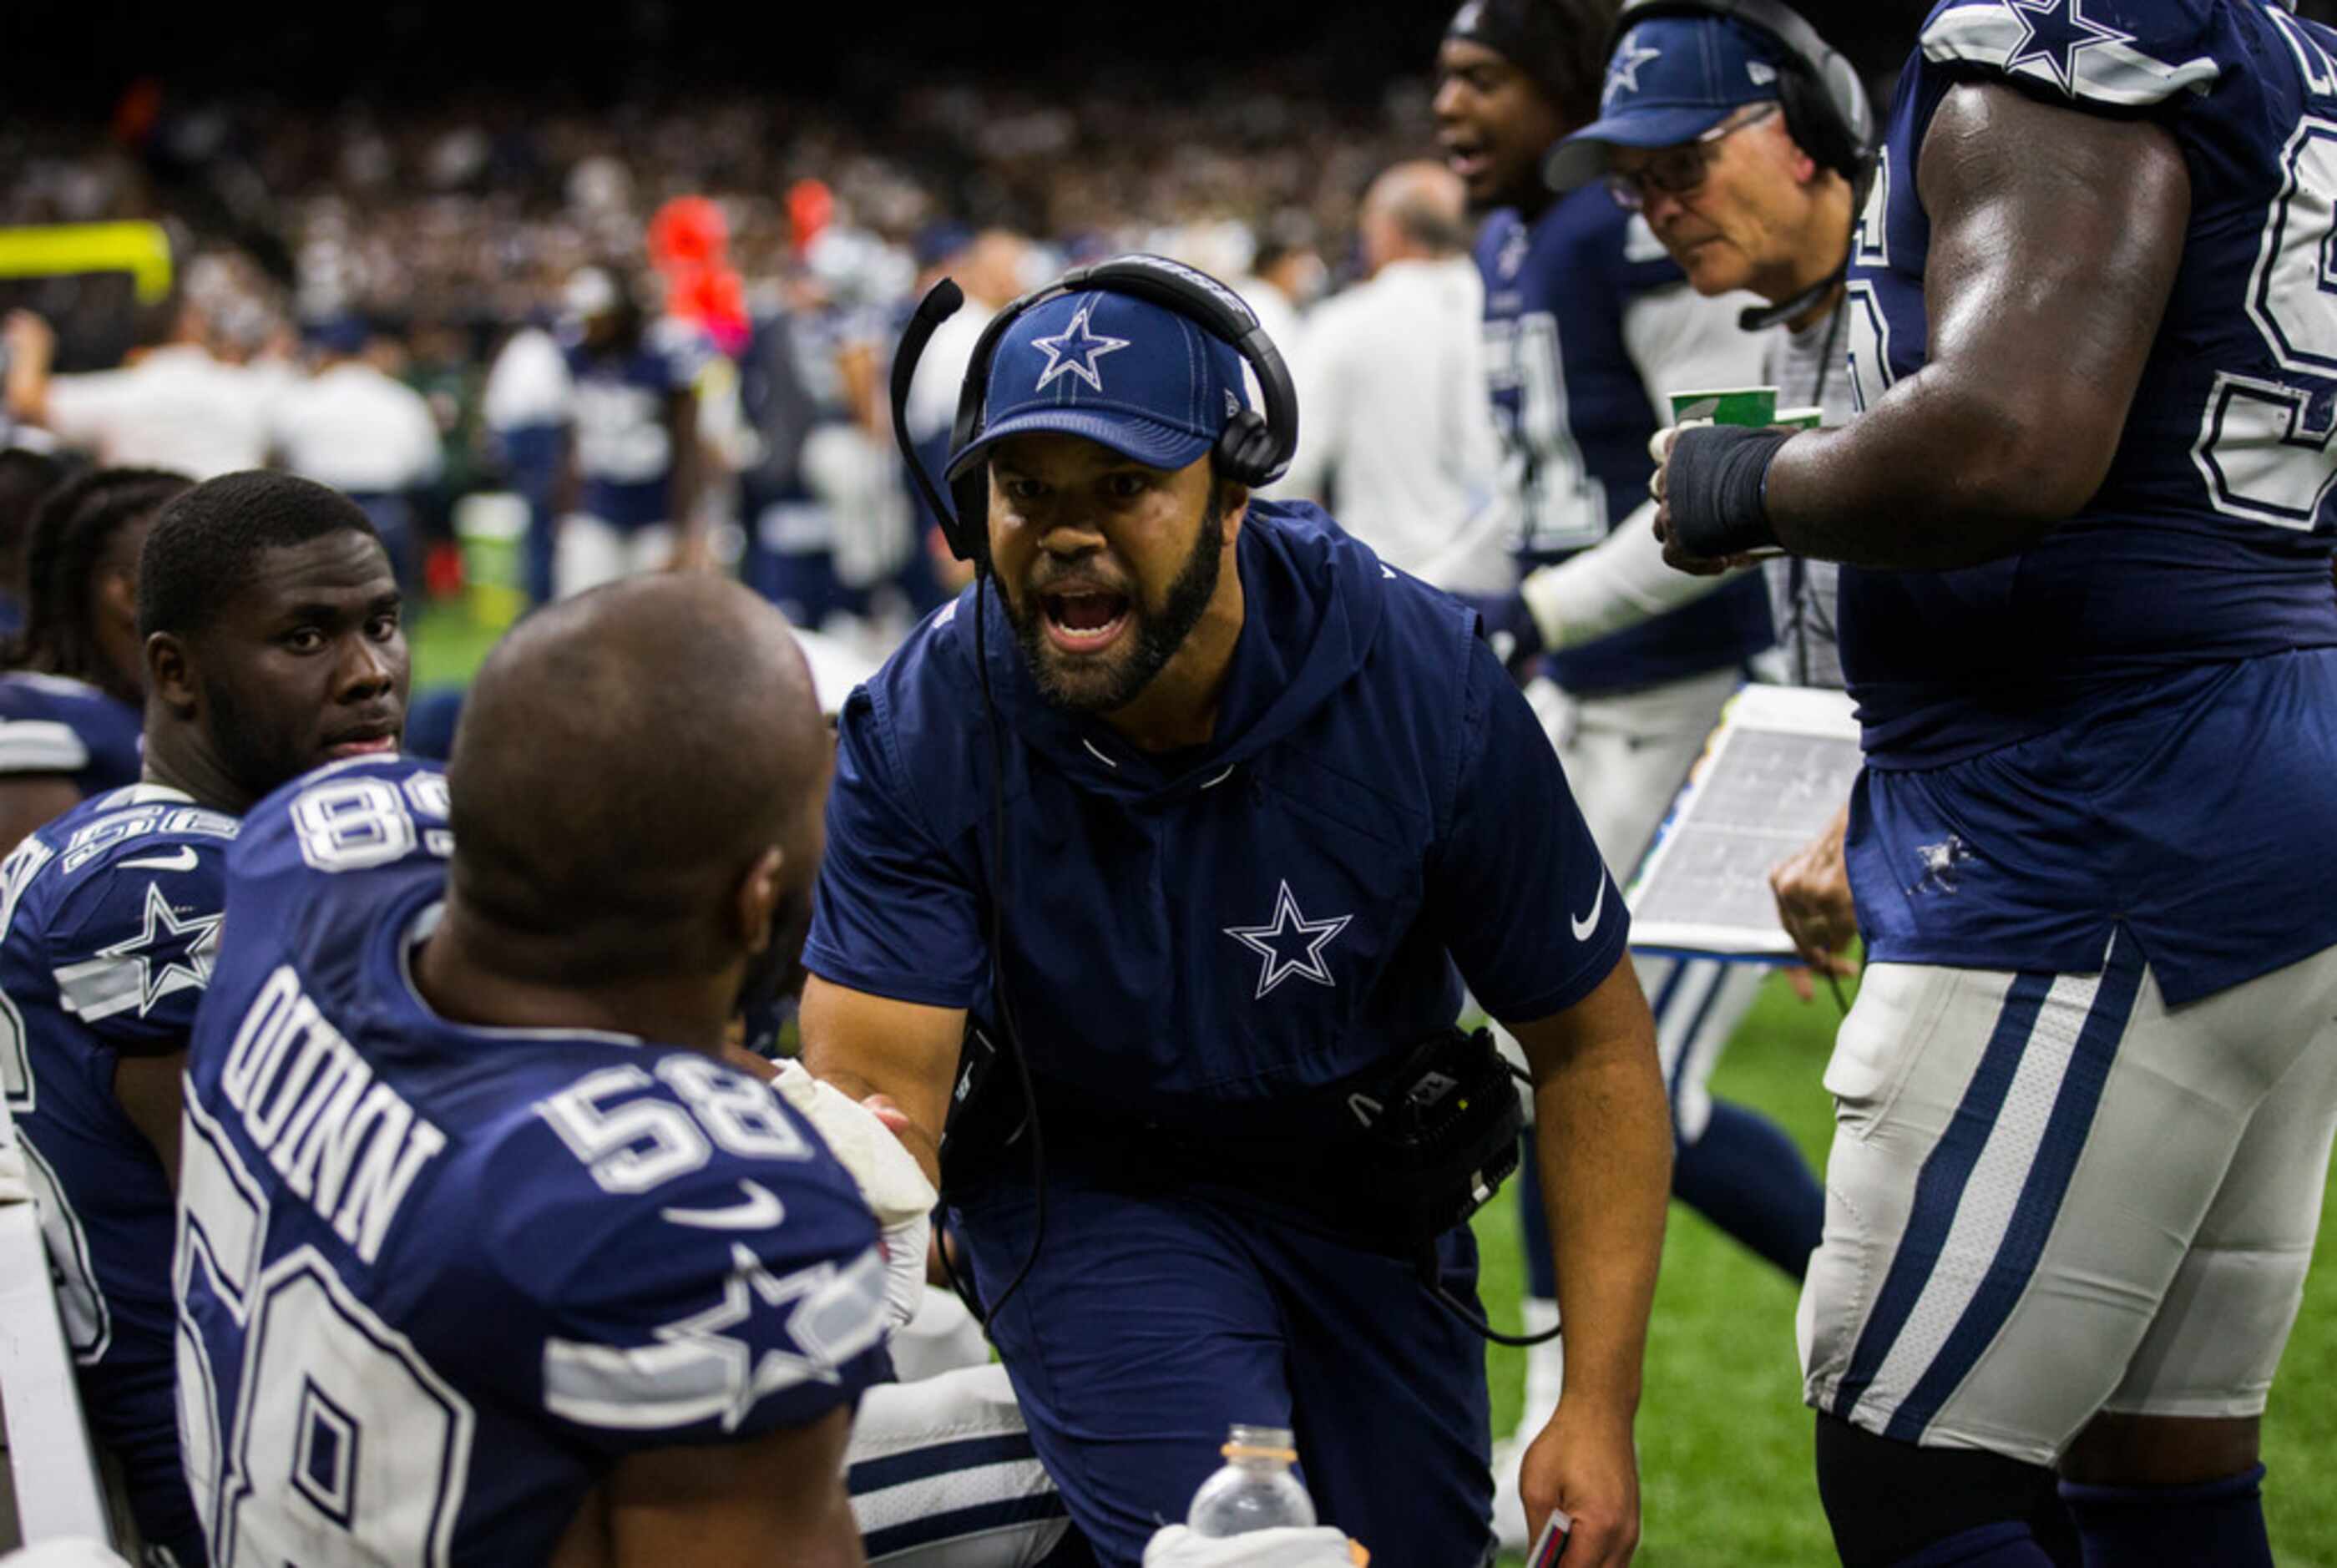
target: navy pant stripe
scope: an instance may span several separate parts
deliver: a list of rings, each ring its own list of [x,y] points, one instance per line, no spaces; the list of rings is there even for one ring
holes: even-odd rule
[[[1672,1067],[1668,1093],[1676,1109],[1696,1044],[1729,977],[1729,965],[1712,962],[1712,982],[1693,1016]]]
[[[1016,1433],[938,1443],[852,1465],[847,1475],[847,1489],[856,1495],[891,1486],[987,1465],[1036,1460],[1035,1449],[1027,1433]]]
[[[2137,945],[2121,934],[2107,959],[2093,1004],[2078,1035],[2039,1147],[1997,1252],[1972,1298],[1939,1352],[1892,1418],[1884,1436],[1902,1441],[1915,1442],[2003,1328],[2025,1290],[2050,1235],[2088,1138],[2140,985],[2145,961]]]
[[[1832,1414],[1847,1420],[1875,1377],[1918,1303],[1947,1241],[1966,1186],[1992,1129],[2055,976],[2049,973],[2022,972],[2013,979],[1980,1063],[1947,1129],[1919,1173],[1908,1225],[1834,1397]]]
[[[1039,1523],[1068,1517],[1061,1494],[1051,1491],[1034,1495],[1004,1499],[919,1519],[865,1534],[862,1542],[865,1557],[873,1563],[891,1554],[1018,1524]]]
[[[1693,965],[1693,961],[1681,959],[1673,961],[1672,967],[1659,989],[1650,1010],[1660,1029],[1660,1024],[1688,971]]]

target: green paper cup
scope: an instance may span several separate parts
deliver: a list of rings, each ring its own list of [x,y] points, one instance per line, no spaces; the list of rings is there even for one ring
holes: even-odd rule
[[[1775,425],[1802,431],[1816,430],[1823,426],[1824,412],[1823,408],[1812,407],[1778,410],[1774,418]]]
[[[1672,424],[1678,425],[1692,420],[1709,420],[1719,425],[1767,427],[1775,422],[1778,389],[1774,387],[1681,392],[1671,395]]]

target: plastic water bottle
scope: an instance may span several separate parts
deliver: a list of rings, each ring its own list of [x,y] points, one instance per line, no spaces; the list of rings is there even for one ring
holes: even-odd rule
[[[1227,1463],[1205,1482],[1194,1497],[1186,1523],[1198,1537],[1216,1539],[1280,1527],[1313,1527],[1318,1522],[1310,1497],[1291,1469],[1297,1458],[1291,1431],[1236,1424],[1221,1451]]]

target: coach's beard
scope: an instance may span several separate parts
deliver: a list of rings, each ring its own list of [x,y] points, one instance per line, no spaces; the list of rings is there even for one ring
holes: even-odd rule
[[[1054,647],[1045,634],[1039,594],[1026,591],[1020,609],[1007,593],[1000,595],[1040,695],[1055,706],[1078,712],[1109,712],[1128,705],[1165,668],[1204,616],[1216,592],[1223,564],[1222,504],[1214,485],[1193,549],[1170,585],[1164,604],[1157,615],[1135,594],[1129,594],[1128,613],[1136,620],[1135,635],[1109,655],[1075,662]]]

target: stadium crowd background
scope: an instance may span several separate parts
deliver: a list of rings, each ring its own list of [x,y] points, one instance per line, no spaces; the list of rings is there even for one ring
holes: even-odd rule
[[[1355,208],[1369,180],[1399,159],[1434,155],[1429,73],[1444,0],[1337,8],[1257,0],[1078,16],[1014,4],[969,15],[767,16],[712,35],[681,6],[586,6],[549,25],[423,5],[391,9],[371,50],[286,7],[259,6],[249,28],[266,46],[155,21],[143,6],[21,7],[1,23],[0,227],[148,218],[167,226],[184,296],[202,305],[221,358],[291,364],[327,322],[362,320],[379,359],[430,400],[445,453],[422,511],[443,541],[463,496],[504,485],[480,404],[495,352],[516,326],[556,319],[565,279],[588,264],[641,266],[650,218],[673,197],[709,196],[720,205],[746,316],[793,315],[822,346],[856,332],[886,347],[922,282],[962,261],[983,231],[1013,233],[1024,287],[1074,263],[1132,248],[1171,250],[1216,272],[1255,276],[1295,258],[1301,309],[1353,278]],[[1807,1421],[1788,1356],[1792,1292],[1676,1210],[1644,1419],[1650,1543],[1642,1562],[1677,1564],[1819,1561],[1825,1532],[1806,1473]],[[1829,1123],[1816,1073],[1835,1018],[1772,990],[1724,1071],[1746,1101],[1773,1106],[1816,1159]],[[31,308],[58,325],[61,371],[115,365],[144,328],[121,277],[0,279],[0,309]],[[2308,1306],[2267,1435],[2272,1464],[2303,1477],[2337,1463],[2337,1328]],[[1799,7],[1872,74],[1879,103],[1926,7],[1917,0],[1812,0]],[[460,676],[483,644],[442,569],[416,644],[420,682]],[[2307,1546],[2293,1562],[2337,1563],[2337,1502],[2309,1484],[2279,1494],[2274,1537]],[[1505,1429],[1517,1404],[1515,1357],[1495,1350],[1495,1429]],[[1512,1300],[1513,1249],[1489,1248],[1487,1301]],[[2337,1287],[2325,1262],[2307,1291],[2317,1306]],[[2301,11],[2332,20],[2337,5],[2304,0]]]

